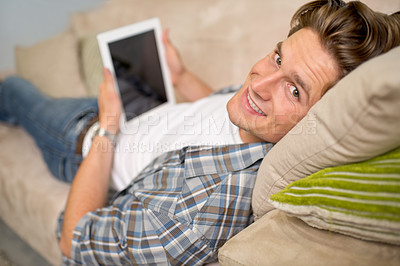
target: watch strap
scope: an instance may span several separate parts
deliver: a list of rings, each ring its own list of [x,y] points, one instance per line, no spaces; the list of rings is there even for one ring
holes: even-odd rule
[[[93,139],[97,136],[104,136],[108,138],[112,143],[115,148],[116,144],[116,135],[115,135],[100,127],[100,123],[97,121],[91,126],[85,135],[83,142],[82,149],[82,157],[84,158],[88,155]]]
[[[96,131],[95,136],[104,136],[108,138],[112,143],[115,148],[116,135],[115,135],[111,133],[105,129],[100,127],[98,127],[98,129]]]

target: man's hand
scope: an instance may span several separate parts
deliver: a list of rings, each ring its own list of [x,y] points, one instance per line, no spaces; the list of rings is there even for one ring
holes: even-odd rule
[[[164,30],[162,38],[165,47],[167,63],[169,68],[172,82],[174,87],[178,90],[185,100],[192,102],[210,95],[213,91],[208,85],[203,82],[196,76],[192,73],[186,69],[176,48],[173,46],[168,37],[168,30]]]
[[[117,134],[119,130],[119,124],[121,112],[121,101],[119,96],[116,90],[114,85],[114,81],[113,77],[111,73],[108,69],[104,68],[103,71],[104,79],[99,88],[98,102],[99,108],[99,114],[100,126],[105,129],[109,132],[113,134]]]
[[[183,75],[186,70],[181,59],[180,55],[177,50],[172,44],[169,39],[168,34],[169,30],[164,30],[162,37],[163,43],[165,47],[165,48],[167,63],[169,67],[171,78],[173,85],[176,86],[179,81],[179,80]]]

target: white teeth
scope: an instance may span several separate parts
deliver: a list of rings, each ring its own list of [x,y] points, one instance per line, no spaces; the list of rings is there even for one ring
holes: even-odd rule
[[[266,116],[266,114],[260,110],[252,100],[250,97],[249,92],[247,96],[247,97],[249,104],[253,110],[262,115]]]

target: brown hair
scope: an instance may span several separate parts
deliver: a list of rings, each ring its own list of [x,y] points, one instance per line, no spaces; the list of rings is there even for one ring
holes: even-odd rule
[[[353,1],[346,3],[340,0],[318,0],[306,4],[299,8],[292,18],[289,36],[302,28],[309,27],[319,34],[321,41],[324,46],[337,60],[341,73],[341,77],[345,76],[363,62],[371,58],[386,52],[392,48],[400,44],[400,12],[389,15],[373,11],[366,5],[358,1]]]

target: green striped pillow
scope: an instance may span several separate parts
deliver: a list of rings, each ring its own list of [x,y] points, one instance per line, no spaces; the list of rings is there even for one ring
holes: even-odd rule
[[[292,183],[283,190],[271,196],[269,200],[275,207],[299,218],[312,226],[353,236],[358,238],[400,245],[400,147],[393,151],[364,162],[328,168]]]

